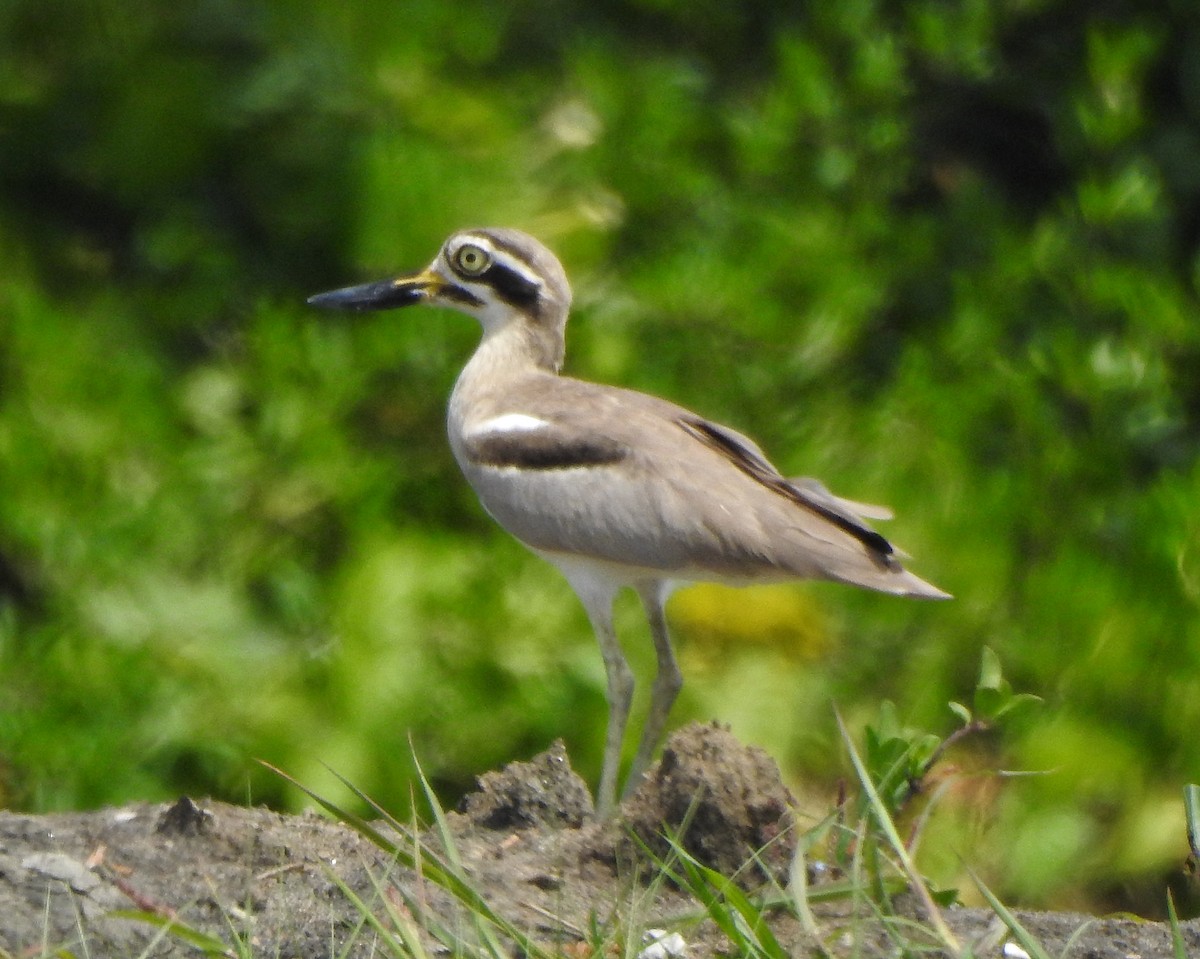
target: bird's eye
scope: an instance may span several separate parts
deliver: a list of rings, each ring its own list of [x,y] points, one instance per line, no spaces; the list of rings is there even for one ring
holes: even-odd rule
[[[483,273],[491,264],[491,257],[484,249],[479,246],[471,244],[465,244],[455,252],[453,258],[455,267],[462,273],[471,276],[477,276]]]

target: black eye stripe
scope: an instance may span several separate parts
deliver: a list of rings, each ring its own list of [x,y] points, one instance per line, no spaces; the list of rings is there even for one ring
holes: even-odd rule
[[[530,279],[513,269],[494,262],[489,268],[476,278],[492,287],[502,299],[513,305],[528,306],[536,303],[540,295],[540,284]]]
[[[484,305],[482,301],[467,290],[457,286],[451,285],[447,285],[441,289],[439,296],[450,300],[454,300],[470,307],[476,308]]]

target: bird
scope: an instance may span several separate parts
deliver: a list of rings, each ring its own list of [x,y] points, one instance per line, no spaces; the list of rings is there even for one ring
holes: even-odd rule
[[[866,520],[891,518],[890,510],[839,497],[816,479],[785,477],[750,438],[657,396],[561,375],[572,290],[559,259],[534,236],[512,228],[473,228],[453,233],[424,270],[317,294],[307,300],[314,307],[349,311],[370,311],[424,304],[446,307],[476,318],[483,337],[458,377],[448,404],[447,432],[454,458],[488,514],[507,532],[560,570],[582,604],[598,641],[605,668],[609,711],[595,809],[600,818],[612,817],[635,681],[614,629],[613,602],[621,589],[633,588],[644,608],[658,664],[640,740],[627,774],[624,796],[633,791],[651,764],[682,682],[663,607],[675,587],[702,580],[736,585],[803,579],[831,580],[907,597],[946,599],[950,595],[904,568],[901,553]]]

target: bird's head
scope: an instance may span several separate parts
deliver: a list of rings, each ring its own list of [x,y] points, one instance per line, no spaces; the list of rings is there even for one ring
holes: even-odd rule
[[[445,306],[478,318],[487,335],[515,323],[521,324],[549,344],[558,343],[551,351],[554,366],[560,365],[563,333],[571,299],[570,285],[559,261],[539,240],[514,229],[490,228],[459,231],[448,238],[431,264],[419,272],[317,294],[307,299],[310,304],[325,308],[358,311],[371,311],[424,303]]]

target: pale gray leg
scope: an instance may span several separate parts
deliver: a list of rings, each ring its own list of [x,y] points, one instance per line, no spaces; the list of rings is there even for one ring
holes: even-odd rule
[[[617,638],[613,624],[612,607],[615,589],[597,588],[592,584],[570,580],[586,610],[601,650],[607,677],[607,698],[610,710],[605,741],[605,748],[596,803],[597,814],[602,818],[608,818],[614,812],[622,747],[633,694],[634,679]]]
[[[625,796],[637,788],[662,737],[671,708],[682,686],[682,675],[674,655],[665,617],[664,607],[669,591],[669,584],[659,581],[638,584],[637,589],[646,612],[657,657],[657,673],[651,690],[650,703],[641,738],[624,790]]]

